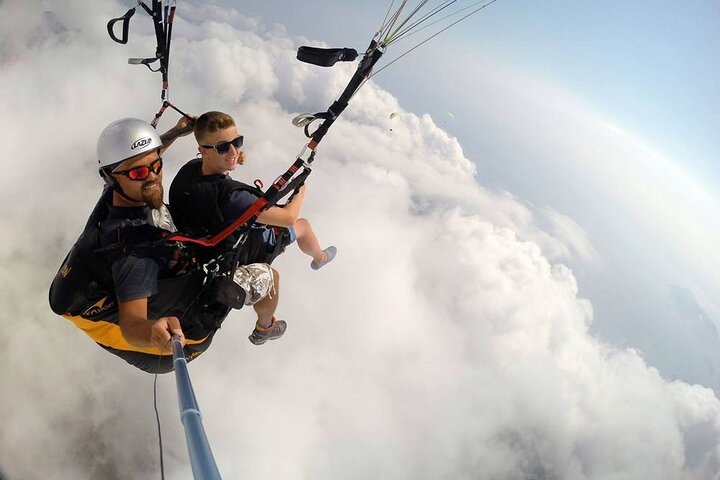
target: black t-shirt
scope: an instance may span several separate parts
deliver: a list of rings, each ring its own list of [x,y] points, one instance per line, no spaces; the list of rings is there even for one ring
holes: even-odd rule
[[[153,227],[152,210],[148,207],[119,207],[109,206],[109,212],[105,220],[100,223],[101,245],[104,247],[118,242],[117,232],[119,228],[138,227],[123,232],[132,232],[132,240],[122,247],[113,262],[111,268],[115,294],[120,303],[152,296],[158,293],[158,279],[169,274],[169,265],[172,258],[172,248],[165,245],[155,246],[150,244],[160,236],[160,229]]]

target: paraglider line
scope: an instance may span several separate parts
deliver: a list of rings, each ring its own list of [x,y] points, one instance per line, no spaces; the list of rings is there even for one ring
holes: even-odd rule
[[[386,23],[390,14],[391,11],[394,4],[394,0],[392,0],[389,6],[382,23],[377,33],[378,37],[385,30],[387,23]]]
[[[164,471],[164,467],[163,450],[162,439],[161,426],[157,401],[157,384],[158,374],[155,374],[154,382],[153,395],[154,407],[158,432],[159,448],[160,462],[160,466],[161,480],[165,480]]]
[[[458,1],[459,0],[448,0],[437,6],[414,22],[402,29],[399,28],[392,36],[392,38],[388,39],[388,43],[393,43],[401,38],[404,38],[409,31],[414,30],[421,30],[426,27],[418,29],[415,28],[431,18],[435,16]],[[480,0],[473,4],[469,5],[446,16],[441,19],[431,23],[431,25],[456,14],[464,10],[466,10],[486,1],[484,0]]]
[[[481,0],[470,5],[464,7],[451,13],[444,16],[432,22],[426,24],[418,28],[413,28],[411,32],[410,29],[403,32],[394,38],[393,39],[393,43],[407,38],[420,32],[425,29],[442,22],[447,19],[453,17],[478,5],[485,2]],[[427,19],[423,19],[422,22],[418,21],[413,27],[418,26]]]
[[[490,0],[489,2],[481,6],[464,16],[450,24],[426,39],[421,42],[373,73],[366,78],[366,81],[379,73],[414,50],[426,43],[430,40],[472,15],[496,2],[498,0]]]

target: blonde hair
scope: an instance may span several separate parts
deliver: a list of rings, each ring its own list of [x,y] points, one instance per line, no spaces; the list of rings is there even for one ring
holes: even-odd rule
[[[235,124],[233,117],[225,113],[217,111],[211,111],[203,114],[196,120],[194,127],[194,135],[199,145],[200,144],[204,143],[204,138],[209,134],[215,132],[234,126]]]

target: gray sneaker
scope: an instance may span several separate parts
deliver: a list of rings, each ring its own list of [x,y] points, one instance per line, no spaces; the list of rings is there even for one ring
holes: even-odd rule
[[[274,317],[271,325],[265,329],[260,329],[257,325],[249,337],[250,342],[256,345],[261,345],[269,340],[273,340],[281,337],[284,333],[287,327],[287,323],[282,320],[276,320]]]
[[[314,261],[311,262],[311,267],[313,270],[317,270],[329,263],[334,259],[337,253],[337,248],[334,246],[330,246],[323,251],[327,254],[325,260],[318,263]]]

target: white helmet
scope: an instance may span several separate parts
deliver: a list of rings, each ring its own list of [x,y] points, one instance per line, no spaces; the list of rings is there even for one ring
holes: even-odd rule
[[[100,170],[110,166],[118,164],[132,157],[158,149],[162,147],[162,142],[156,130],[148,123],[142,120],[134,118],[123,118],[112,123],[105,128],[98,139],[97,148],[97,156]]]

